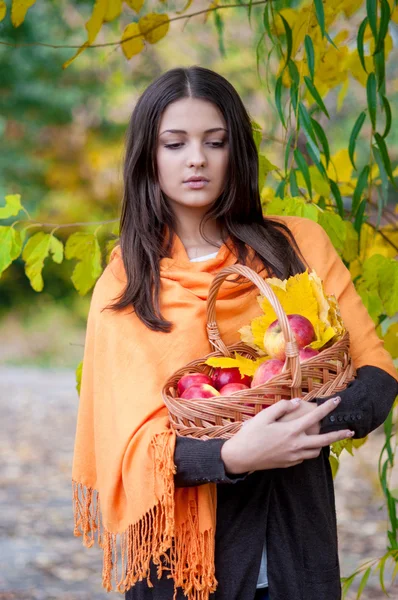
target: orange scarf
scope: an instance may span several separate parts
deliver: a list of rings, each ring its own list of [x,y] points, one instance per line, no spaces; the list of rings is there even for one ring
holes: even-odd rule
[[[83,537],[84,546],[93,546],[97,532],[97,542],[103,549],[103,587],[112,591],[112,575],[118,592],[124,592],[143,578],[152,586],[149,576],[150,560],[157,565],[159,578],[164,570],[174,581],[176,598],[177,587],[182,587],[189,600],[207,600],[217,586],[214,561],[217,485],[212,483],[195,487],[174,489],[174,459],[175,435],[169,426],[167,413],[161,394],[162,385],[174,371],[187,363],[212,351],[206,333],[206,298],[214,274],[237,260],[223,244],[216,257],[202,262],[190,262],[181,240],[176,236],[171,258],[161,259],[161,314],[175,325],[170,333],[154,332],[148,329],[129,308],[119,312],[101,310],[115,300],[125,288],[126,277],[119,247],[113,250],[110,261],[94,288],[88,317],[72,475],[75,525],[74,534]],[[395,368],[351,282],[349,274],[320,226],[306,219],[291,217],[277,217],[291,228],[308,263],[324,281],[327,293],[335,293],[347,328],[350,333],[352,357],[357,368],[365,364],[377,365],[397,377]],[[238,285],[224,281],[217,298],[217,319],[222,337],[227,346],[239,340],[238,329],[262,312],[255,298],[259,290],[247,291],[250,283]]]

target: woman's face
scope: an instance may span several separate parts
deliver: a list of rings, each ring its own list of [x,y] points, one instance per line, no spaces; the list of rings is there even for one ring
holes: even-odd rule
[[[206,208],[213,204],[224,189],[229,157],[228,134],[225,121],[219,109],[211,102],[194,98],[184,98],[168,105],[163,114],[160,123],[156,157],[160,186],[175,213],[179,207]],[[192,177],[197,179],[189,181]]]

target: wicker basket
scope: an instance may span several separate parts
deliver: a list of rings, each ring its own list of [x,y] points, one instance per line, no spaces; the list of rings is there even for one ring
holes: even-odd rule
[[[214,278],[209,290],[207,305],[207,328],[209,340],[215,350],[202,358],[192,361],[174,373],[163,387],[162,394],[169,413],[171,425],[179,436],[186,436],[205,440],[213,438],[229,438],[239,430],[243,422],[249,419],[262,410],[284,398],[300,397],[307,401],[315,397],[325,397],[344,390],[356,374],[349,352],[349,335],[346,331],[341,339],[312,358],[300,363],[298,346],[286,315],[279,301],[269,284],[248,266],[234,265],[222,269]],[[235,352],[246,358],[258,359],[259,355],[255,350],[243,342],[234,344],[227,347],[221,339],[216,320],[215,308],[218,291],[222,283],[231,274],[242,275],[254,283],[271,304],[280,323],[285,341],[286,360],[282,372],[265,383],[256,387],[234,393],[227,397],[219,396],[203,399],[182,399],[178,397],[177,384],[182,376],[191,372],[200,372],[211,376],[215,369],[204,363],[210,357],[233,357]]]

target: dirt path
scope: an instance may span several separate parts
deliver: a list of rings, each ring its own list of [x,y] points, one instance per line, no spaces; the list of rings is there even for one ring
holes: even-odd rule
[[[3,425],[2,458],[0,469],[0,600],[99,600],[111,597],[101,588],[102,551],[98,548],[85,549],[80,539],[72,536],[71,465],[78,400],[73,371],[0,367],[0,405]],[[336,482],[336,496],[339,527],[340,555],[343,576],[347,575],[364,560],[381,555],[385,547],[385,511],[379,509],[382,504],[382,497],[378,487],[376,466],[383,438],[379,433],[375,433],[354,459],[345,455]],[[380,591],[376,576],[371,578],[372,584],[361,597],[365,600],[380,600],[386,596]],[[390,598],[398,598],[398,586],[390,591]],[[346,597],[353,600],[356,594],[352,593]]]

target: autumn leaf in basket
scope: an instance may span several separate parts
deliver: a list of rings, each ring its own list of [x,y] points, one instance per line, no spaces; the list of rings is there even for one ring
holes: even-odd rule
[[[211,357],[207,359],[205,364],[209,365],[213,367],[228,368],[235,367],[239,368],[240,373],[242,376],[247,375],[252,377],[256,371],[259,365],[267,359],[267,357],[260,358],[256,360],[246,358],[242,356],[235,352],[235,357]]]
[[[271,286],[281,305],[287,315],[298,314],[308,319],[314,327],[315,339],[307,346],[319,350],[334,343],[342,337],[345,331],[336,298],[332,295],[326,295],[324,290],[322,281],[315,272],[306,271],[284,280],[276,278],[266,278],[267,283]],[[249,325],[242,327],[239,331],[242,341],[257,350],[260,356],[267,356],[264,344],[264,336],[270,324],[278,318],[269,300],[260,294],[257,299],[264,314],[253,319]]]

